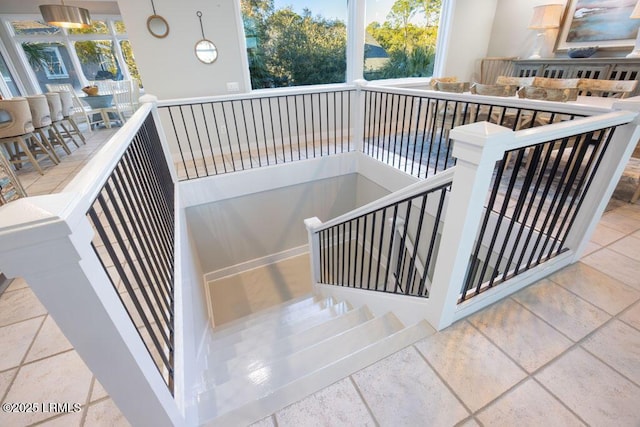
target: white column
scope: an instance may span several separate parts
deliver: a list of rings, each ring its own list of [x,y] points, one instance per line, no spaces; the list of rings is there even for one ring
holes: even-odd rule
[[[93,249],[90,245],[94,232],[86,216],[75,208],[80,196],[68,192],[51,195],[20,199],[4,206],[0,210],[3,222],[0,232],[0,270],[12,277],[23,277],[81,357],[105,388],[129,422],[134,425],[175,426],[184,425],[184,419],[173,398]]]
[[[479,122],[455,128],[450,133],[454,146],[452,154],[457,160],[440,246],[429,298],[433,305],[433,309],[426,313],[427,319],[436,329],[441,329],[451,324],[466,273],[473,246],[484,208],[484,201],[489,189],[496,161],[502,158],[505,146],[514,139],[514,132],[501,126],[485,122]]]
[[[346,53],[346,82],[350,83],[363,78],[364,62],[365,21],[365,0],[352,0],[348,2],[347,46]]]
[[[364,137],[365,115],[365,94],[362,89],[368,84],[365,80],[357,80],[355,83],[356,87],[355,102],[353,102],[351,115],[354,119],[353,128],[353,139],[356,151],[360,152],[364,152]]]

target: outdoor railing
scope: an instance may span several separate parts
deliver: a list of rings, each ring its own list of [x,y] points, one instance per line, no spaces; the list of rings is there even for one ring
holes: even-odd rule
[[[159,103],[159,111],[168,141],[178,150],[174,153],[179,180],[187,180],[238,171],[347,152],[353,149],[352,138],[352,111],[355,88],[341,85],[279,91],[276,95],[271,91],[259,92],[231,97],[215,97],[207,99],[175,100]]]

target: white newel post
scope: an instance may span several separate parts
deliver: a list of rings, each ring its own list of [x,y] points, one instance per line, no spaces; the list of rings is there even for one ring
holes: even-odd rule
[[[618,126],[596,173],[579,211],[576,216],[572,229],[566,239],[565,246],[574,250],[572,262],[578,261],[582,255],[622,175],[630,157],[640,137],[640,121],[637,117],[633,122],[624,125]],[[635,98],[621,100],[613,105],[613,110],[640,112],[640,102]]]
[[[435,268],[429,300],[433,303],[433,309],[428,311],[427,320],[439,330],[452,324],[458,299],[464,279],[483,211],[484,202],[489,189],[496,162],[503,157],[505,145],[514,140],[514,132],[506,128],[486,122],[480,122],[458,127],[451,131],[450,136],[454,142],[452,155],[457,158],[449,202],[446,213],[437,262]]]
[[[20,199],[0,208],[3,223],[0,229],[0,270],[10,277],[23,277],[81,357],[103,385],[131,425],[177,426],[184,425],[184,419],[165,383],[90,244],[94,233],[86,216],[77,209],[79,195],[71,193],[57,194]]]
[[[312,282],[314,286],[320,281],[320,269],[319,260],[320,248],[319,235],[314,232],[323,223],[316,217],[304,219],[304,223],[308,233],[309,256],[310,260],[311,268]]]
[[[356,88],[355,102],[353,103],[351,116],[355,118],[353,135],[353,139],[356,151],[362,153],[364,150],[364,136],[365,114],[365,93],[363,89],[368,83],[366,80],[360,79],[354,81]]]

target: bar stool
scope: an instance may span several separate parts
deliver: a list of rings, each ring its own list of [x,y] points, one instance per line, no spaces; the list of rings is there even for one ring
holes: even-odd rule
[[[84,145],[87,143],[83,134],[79,129],[73,117],[74,111],[73,95],[68,91],[63,90],[55,92],[59,94],[62,107],[63,120],[60,125],[70,136],[77,135]],[[72,129],[66,129],[65,123],[68,123]],[[73,141],[78,146],[79,146],[74,137]]]
[[[72,154],[61,132],[61,123],[64,119],[62,111],[62,106],[59,93],[46,93],[45,95],[48,105],[52,122],[49,131],[49,140],[52,146],[60,145],[67,154]],[[73,137],[67,132],[66,134],[67,138],[73,140]]]
[[[3,144],[7,151],[9,161],[17,167],[21,167],[24,162],[31,162],[36,170],[43,176],[44,172],[38,163],[47,158],[53,160],[52,156],[33,133],[34,129],[32,122],[32,118],[28,101],[24,98],[15,98],[6,100],[0,100],[0,110],[6,111],[10,117],[9,121],[3,122],[0,126],[0,144]],[[42,154],[45,156],[38,159],[37,154]]]
[[[41,136],[40,137],[41,146],[46,147],[51,155],[50,157],[55,164],[59,164],[60,161],[56,153],[52,143],[45,133],[45,131],[50,131],[52,121],[46,97],[43,95],[34,95],[26,97],[30,107],[33,125],[35,129],[34,133]],[[54,139],[58,137],[53,132]],[[57,143],[61,143],[58,140]]]

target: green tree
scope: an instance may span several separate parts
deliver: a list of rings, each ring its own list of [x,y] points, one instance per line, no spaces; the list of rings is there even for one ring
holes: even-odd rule
[[[343,82],[346,74],[346,27],[344,22],[312,15],[309,9],[298,15],[291,7],[275,10],[273,0],[241,0],[244,27],[247,40],[249,67],[253,89],[258,88]],[[431,75],[437,34],[441,0],[396,0],[384,23],[372,23],[366,29],[388,53],[389,58],[386,64],[378,69],[365,71],[383,77],[425,76]]]
[[[441,4],[441,0],[396,0],[387,16],[387,21],[381,24],[377,22],[370,23],[366,30],[385,50],[389,54],[389,59],[381,68],[374,70],[368,70],[367,78],[388,78],[432,75]]]
[[[404,50],[407,55],[409,54],[409,38],[408,29],[410,21],[417,13],[421,2],[418,0],[396,0],[387,16],[387,19],[392,28],[401,30],[404,37]]]
[[[426,20],[426,25],[430,27],[436,27],[439,25],[440,13],[442,5],[442,0],[421,0],[420,3],[420,10],[424,13]]]
[[[39,70],[43,67],[51,68],[47,61],[47,57],[45,53],[45,47],[42,43],[28,42],[23,42],[22,47],[24,51],[30,66],[35,70]]]
[[[290,7],[274,10],[272,1],[243,0],[242,5],[245,34],[255,47],[248,43],[248,58],[253,89],[258,88],[344,82],[346,69],[346,25],[341,21],[325,19],[319,16],[314,17],[309,9],[305,9],[301,15],[293,11]]]

